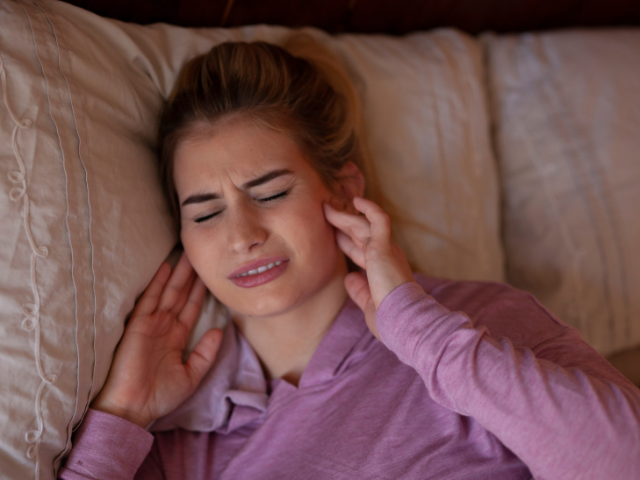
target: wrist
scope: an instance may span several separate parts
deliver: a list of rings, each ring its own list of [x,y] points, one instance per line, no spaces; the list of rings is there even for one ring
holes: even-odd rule
[[[113,415],[119,417],[143,428],[146,428],[153,420],[147,416],[135,411],[104,400],[98,396],[91,405],[92,409]]]

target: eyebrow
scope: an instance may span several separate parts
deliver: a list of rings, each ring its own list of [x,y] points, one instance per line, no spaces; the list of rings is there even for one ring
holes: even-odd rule
[[[257,178],[251,180],[245,183],[241,187],[241,189],[246,190],[261,185],[281,176],[294,173],[287,169],[279,169],[268,172]],[[201,203],[221,198],[219,193],[201,193],[190,196],[182,202],[182,206],[192,204]]]
[[[288,174],[292,174],[293,172],[287,169],[281,169],[277,170],[274,170],[263,175],[255,179],[249,181],[243,184],[241,188],[244,190],[249,189],[254,187],[268,182],[280,176]]]

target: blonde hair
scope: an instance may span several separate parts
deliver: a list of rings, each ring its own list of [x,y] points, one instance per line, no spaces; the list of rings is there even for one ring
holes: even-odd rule
[[[159,130],[159,153],[162,182],[169,199],[174,217],[179,221],[180,213],[178,200],[173,181],[173,158],[180,142],[195,136],[205,135],[220,122],[239,116],[290,135],[328,187],[333,189],[340,169],[349,161],[355,162],[367,178],[370,162],[363,133],[361,109],[358,96],[347,74],[333,54],[308,35],[295,35],[282,47],[262,42],[246,42],[223,43],[212,48],[208,53],[194,58],[184,66],[162,113]]]

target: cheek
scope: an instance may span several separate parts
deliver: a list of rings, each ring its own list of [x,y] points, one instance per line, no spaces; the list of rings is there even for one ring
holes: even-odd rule
[[[194,269],[209,288],[213,288],[211,284],[215,278],[211,275],[218,271],[220,248],[216,247],[216,240],[209,235],[205,235],[201,232],[187,231],[182,231],[180,236],[183,247]]]
[[[338,247],[335,241],[335,234],[332,225],[327,222],[324,216],[321,200],[318,200],[298,210],[290,223],[289,230],[291,234],[291,238],[295,238],[297,243],[305,249],[307,255],[312,257],[313,260],[332,261],[335,256],[335,252]]]

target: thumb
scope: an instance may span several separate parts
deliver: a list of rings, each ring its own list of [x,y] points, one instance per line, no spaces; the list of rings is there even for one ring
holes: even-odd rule
[[[195,389],[214,362],[221,344],[223,334],[221,329],[209,329],[198,342],[188,358],[185,367],[187,368],[188,374],[191,380],[192,388]]]
[[[350,272],[345,278],[345,287],[349,296],[355,302],[365,315],[365,319],[368,327],[372,333],[376,338],[380,339],[377,329],[376,322],[376,309],[371,294],[370,288],[367,279],[360,272]]]

